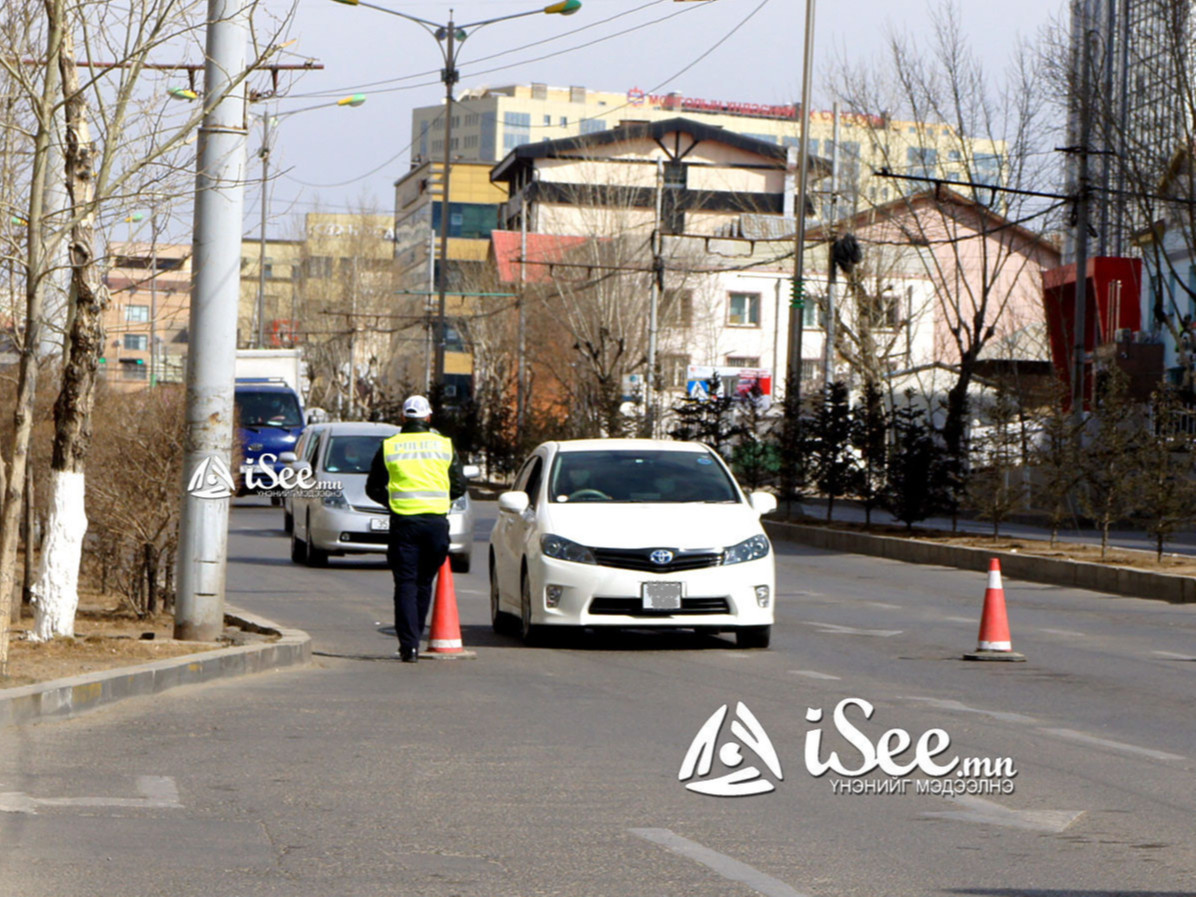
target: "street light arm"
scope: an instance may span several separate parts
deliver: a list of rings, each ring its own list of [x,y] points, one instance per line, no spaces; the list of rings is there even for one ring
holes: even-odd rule
[[[365,7],[410,20],[420,24],[434,33],[434,29],[439,28],[439,23],[417,17],[412,15],[360,0],[333,0],[346,5]]]
[[[580,0],[563,0],[563,2],[554,3],[544,8],[497,17],[459,25],[457,27],[462,29],[477,28],[494,23],[533,15],[548,14],[570,15],[576,12],[581,6]]]

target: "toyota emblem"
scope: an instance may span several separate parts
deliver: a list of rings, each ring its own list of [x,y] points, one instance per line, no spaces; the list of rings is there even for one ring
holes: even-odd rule
[[[665,549],[657,549],[652,552],[649,559],[655,564],[659,566],[663,566],[672,562],[675,556],[673,551]]]

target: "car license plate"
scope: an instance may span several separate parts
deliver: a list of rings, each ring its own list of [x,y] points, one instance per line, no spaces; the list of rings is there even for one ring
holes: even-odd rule
[[[381,517],[379,518],[371,518],[369,524],[371,531],[389,531],[389,517]]]
[[[650,582],[640,584],[643,610],[677,610],[681,609],[682,587],[681,582]]]

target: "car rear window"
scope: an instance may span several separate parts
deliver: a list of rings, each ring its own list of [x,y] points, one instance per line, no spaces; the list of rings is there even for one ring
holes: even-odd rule
[[[554,461],[549,483],[549,495],[552,502],[679,503],[694,502],[739,502],[735,485],[721,464],[708,452],[653,450],[638,451],[620,450],[560,451]]]

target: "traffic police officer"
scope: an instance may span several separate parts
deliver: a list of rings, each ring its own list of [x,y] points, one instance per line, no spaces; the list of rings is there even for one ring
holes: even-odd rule
[[[466,480],[450,439],[430,427],[432,410],[427,398],[418,395],[409,397],[403,404],[405,421],[399,433],[385,440],[373,460],[366,487],[367,496],[390,510],[387,559],[393,575],[395,626],[399,641],[399,656],[402,662],[417,662],[420,642],[432,596],[432,582],[447,557],[450,541],[447,515],[453,501],[466,493]]]

